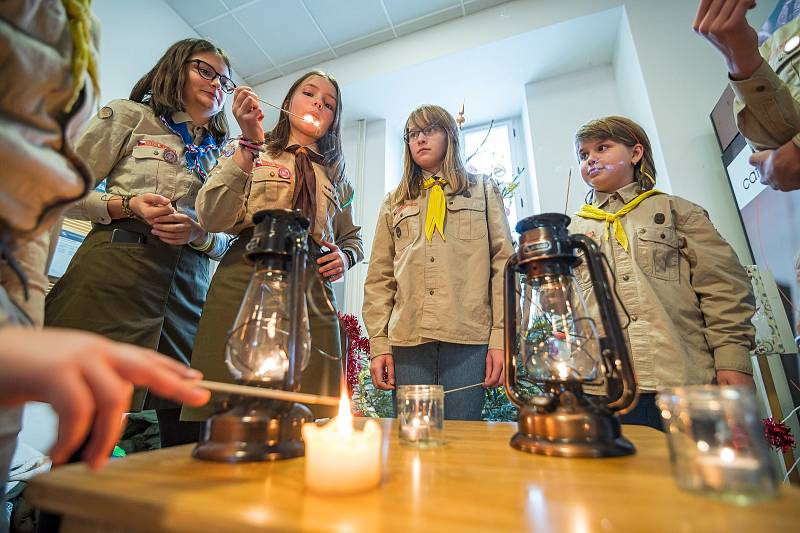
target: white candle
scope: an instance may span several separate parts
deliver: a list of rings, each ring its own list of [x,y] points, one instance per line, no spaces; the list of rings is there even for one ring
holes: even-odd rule
[[[400,425],[400,433],[402,439],[408,442],[425,442],[431,439],[430,430],[429,418],[427,415],[420,418],[418,415],[412,418],[409,423]]]
[[[732,448],[721,448],[719,455],[698,455],[694,460],[699,476],[704,486],[719,491],[733,491],[748,487],[758,487],[760,482],[762,466],[756,458],[747,456],[736,456]]]
[[[323,426],[318,426],[314,423],[308,423],[303,426],[302,433],[305,444],[305,482],[310,491],[325,494],[346,494],[363,491],[378,486],[381,478],[381,429],[378,423],[371,419],[366,421],[363,430],[354,430],[347,394],[343,393],[340,403],[339,416]]]

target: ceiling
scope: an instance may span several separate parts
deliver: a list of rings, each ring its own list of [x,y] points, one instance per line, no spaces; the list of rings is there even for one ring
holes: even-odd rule
[[[223,48],[231,59],[233,70],[247,84],[253,86],[320,63],[451,20],[467,16],[478,11],[503,3],[508,0],[165,0],[199,35]]]

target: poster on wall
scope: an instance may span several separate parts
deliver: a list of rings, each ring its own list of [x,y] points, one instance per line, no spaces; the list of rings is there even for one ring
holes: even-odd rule
[[[794,312],[800,302],[800,287],[797,282],[800,269],[800,197],[800,191],[786,192],[775,191],[761,183],[757,169],[748,163],[753,150],[739,133],[723,153],[723,160],[742,221],[753,258],[761,270],[769,271],[774,278],[781,301],[780,306],[785,312],[794,337],[800,334],[800,313]]]

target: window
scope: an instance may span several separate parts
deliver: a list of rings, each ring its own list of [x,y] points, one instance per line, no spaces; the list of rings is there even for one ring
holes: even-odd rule
[[[464,139],[463,143],[467,169],[469,172],[488,175],[498,182],[503,196],[505,211],[512,231],[520,216],[518,207],[522,205],[522,175],[526,170],[515,162],[516,142],[516,133],[512,120],[494,123],[464,130],[463,135]]]

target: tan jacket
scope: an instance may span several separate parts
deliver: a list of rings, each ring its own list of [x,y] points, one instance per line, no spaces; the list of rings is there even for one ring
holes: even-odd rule
[[[35,324],[41,324],[44,310],[44,295],[48,282],[45,274],[50,236],[48,229],[57,223],[65,209],[93,186],[91,173],[75,154],[74,145],[82,128],[93,112],[96,97],[91,80],[86,74],[82,96],[67,115],[64,110],[72,95],[72,68],[73,42],[62,2],[42,2],[30,0],[7,0],[0,3],[0,105],[0,230],[15,249],[12,255],[28,278],[29,299],[25,301],[21,281],[6,263],[0,261],[0,292],[6,291],[8,297],[25,310]],[[98,22],[92,18],[91,54],[97,58]],[[9,316],[0,308],[0,326]],[[8,302],[6,295],[0,294],[0,300]]]
[[[274,158],[263,152],[251,173],[245,172],[237,165],[232,156],[238,147],[238,140],[233,139],[224,149],[217,166],[210,174],[209,179],[200,190],[197,200],[197,212],[201,225],[211,231],[222,231],[237,235],[243,230],[253,226],[252,218],[255,213],[264,209],[284,208],[290,210],[295,184],[295,168],[294,155],[284,151]],[[352,213],[353,188],[345,178],[336,188],[330,181],[324,166],[313,163],[317,186],[316,194],[317,210],[313,238],[318,243],[322,240],[333,242],[342,249],[350,249],[358,262],[363,258],[363,245],[360,226],[354,225]]]
[[[607,241],[604,236],[604,222],[574,217],[569,229],[571,233],[582,233],[594,239],[608,259],[616,276],[617,290],[631,318],[625,334],[633,359],[640,389],[653,392],[657,387],[712,383],[716,370],[733,370],[752,374],[749,351],[754,347],[755,330],[750,321],[755,309],[755,302],[748,277],[731,247],[718,233],[702,208],[680,197],[661,194],[649,197],[621,219],[630,244],[628,254],[615,240],[612,233]],[[593,204],[608,212],[615,212],[638,195],[638,187],[634,182],[611,194],[596,192]],[[575,271],[598,329],[602,329],[587,267],[582,264]],[[628,321],[620,309],[620,320],[623,325]]]
[[[800,35],[800,18],[796,18],[776,30],[772,36],[760,46],[760,51],[765,60],[749,79],[730,82],[736,96],[734,107],[738,129],[756,150],[775,149],[792,140],[800,148],[800,75],[800,41],[790,41],[794,37]]]
[[[413,346],[432,341],[440,341],[463,344],[488,344],[490,348],[503,348],[503,272],[506,261],[513,252],[510,231],[499,191],[485,176],[472,176],[476,180],[463,195],[451,196],[446,186],[447,210],[445,218],[445,240],[435,231],[431,243],[426,238],[424,230],[429,190],[423,189],[419,198],[392,206],[391,194],[386,197],[380,210],[364,290],[362,314],[370,339],[372,356],[391,352],[390,346]]]
[[[177,210],[197,220],[195,202],[202,183],[197,175],[187,169],[184,160],[185,147],[181,138],[169,130],[148,105],[126,100],[114,100],[100,110],[91,120],[75,149],[92,171],[97,181],[107,179],[106,193],[93,191],[70,210],[67,216],[91,221],[97,224],[109,224],[112,220],[108,210],[108,201],[115,195],[134,195],[146,193],[156,193],[171,199]],[[192,126],[190,116],[184,112],[177,112],[171,117],[174,123],[187,122],[196,142],[200,143],[207,130],[201,126]],[[220,232],[217,236],[215,247],[207,253],[212,258],[219,259],[228,248],[230,236]],[[216,154],[209,153],[203,161],[204,168],[208,170],[216,164]]]

